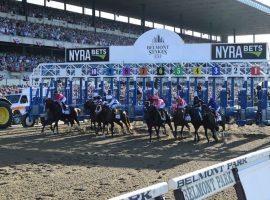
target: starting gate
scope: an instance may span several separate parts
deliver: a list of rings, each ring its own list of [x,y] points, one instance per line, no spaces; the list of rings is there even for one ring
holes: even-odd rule
[[[156,93],[165,100],[167,109],[170,109],[176,95],[180,95],[185,98],[191,104],[194,93],[200,84],[202,89],[198,92],[198,96],[206,102],[210,96],[214,96],[219,102],[226,116],[233,116],[237,117],[239,125],[243,125],[257,119],[261,122],[265,122],[269,119],[267,99],[268,81],[268,75],[270,70],[270,66],[268,62],[253,63],[247,62],[212,62],[210,63],[155,63],[125,64],[121,63],[111,64],[71,63],[40,64],[33,72],[30,78],[32,85],[40,88],[35,95],[32,104],[33,114],[37,116],[43,111],[42,106],[43,101],[40,97],[45,96],[42,94],[43,86],[47,88],[46,98],[55,90],[59,90],[66,95],[68,104],[82,108],[84,103],[91,95],[94,90],[98,90],[103,98],[108,89],[118,99],[132,120],[140,120],[143,116],[143,106],[148,94],[152,94]],[[266,82],[263,85],[262,90],[257,93],[256,107],[254,102],[255,96],[255,89],[254,85],[258,85],[262,81]],[[259,66],[260,73],[255,75],[251,74],[251,69],[255,66]],[[144,91],[140,94],[139,90]]]

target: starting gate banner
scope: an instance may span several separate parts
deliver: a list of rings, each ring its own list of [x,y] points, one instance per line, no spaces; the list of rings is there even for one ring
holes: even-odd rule
[[[121,46],[99,47],[94,47],[74,49],[66,49],[66,62],[96,62],[100,64],[121,63],[132,63],[136,64],[141,63],[169,63],[192,62],[210,62],[214,60],[239,61],[243,60],[248,61],[264,61],[268,60],[267,43],[237,44],[212,44],[208,43],[202,44],[185,44],[181,37],[177,33],[164,29],[153,29],[146,32],[137,39],[133,46]]]

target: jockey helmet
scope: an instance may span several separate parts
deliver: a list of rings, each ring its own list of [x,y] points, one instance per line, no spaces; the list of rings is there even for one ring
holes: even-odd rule
[[[197,90],[200,91],[202,88],[200,84],[197,86]]]
[[[106,95],[106,100],[111,100],[113,98],[112,95]]]
[[[182,100],[181,96],[177,96],[176,99],[177,102],[181,102]]]
[[[182,86],[180,84],[178,85],[177,86],[177,90],[182,90]]]
[[[93,93],[93,98],[95,98],[99,96],[100,95],[96,92]]]
[[[195,95],[194,100],[199,100],[199,98],[200,97],[196,96]]]
[[[54,95],[58,94],[58,93],[57,89],[55,92],[54,90]]]
[[[215,101],[214,97],[210,97],[210,102],[214,102]]]

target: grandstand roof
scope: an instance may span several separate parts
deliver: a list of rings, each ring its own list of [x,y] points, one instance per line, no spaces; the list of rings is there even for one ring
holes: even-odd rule
[[[270,8],[266,6],[265,7],[251,0],[174,0],[96,0],[96,8],[105,11],[127,16],[131,16],[137,18],[141,18],[142,8],[142,4],[145,4],[146,20],[179,27],[181,23],[180,15],[182,15],[182,21],[184,28],[206,33],[210,33],[210,22],[212,25],[212,33],[218,35],[233,35],[233,29],[235,29],[237,35],[244,34],[257,34],[270,33]],[[66,2],[75,5],[83,5],[86,7],[91,7],[92,5],[91,1],[81,0],[65,0]],[[64,2],[64,0],[56,0]]]

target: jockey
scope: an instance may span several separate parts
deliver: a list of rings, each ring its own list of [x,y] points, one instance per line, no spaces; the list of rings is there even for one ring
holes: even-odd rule
[[[55,91],[54,94],[54,100],[59,103],[62,109],[65,110],[66,108],[65,101],[66,103],[66,97],[62,94],[57,91]]]
[[[106,101],[105,105],[106,105],[111,108],[114,109],[119,106],[121,105],[117,99],[115,98],[110,94],[106,95]]]
[[[159,96],[155,95],[154,96],[150,96],[149,101],[150,99],[150,103],[156,107],[157,109],[161,109],[165,108],[165,103],[163,99],[159,98]]]
[[[182,98],[180,97],[182,96],[178,96],[174,99],[176,99],[176,103],[172,105],[172,109],[174,113],[178,108],[185,108],[187,105],[186,101]]]
[[[195,96],[193,100],[193,106],[199,108],[200,108],[204,102],[197,96]]]
[[[216,114],[217,117],[220,110],[220,107],[214,98],[215,97],[211,97],[208,103],[208,107]]]
[[[102,101],[102,97],[96,92],[94,92],[93,95],[93,102],[96,103],[101,103]]]

